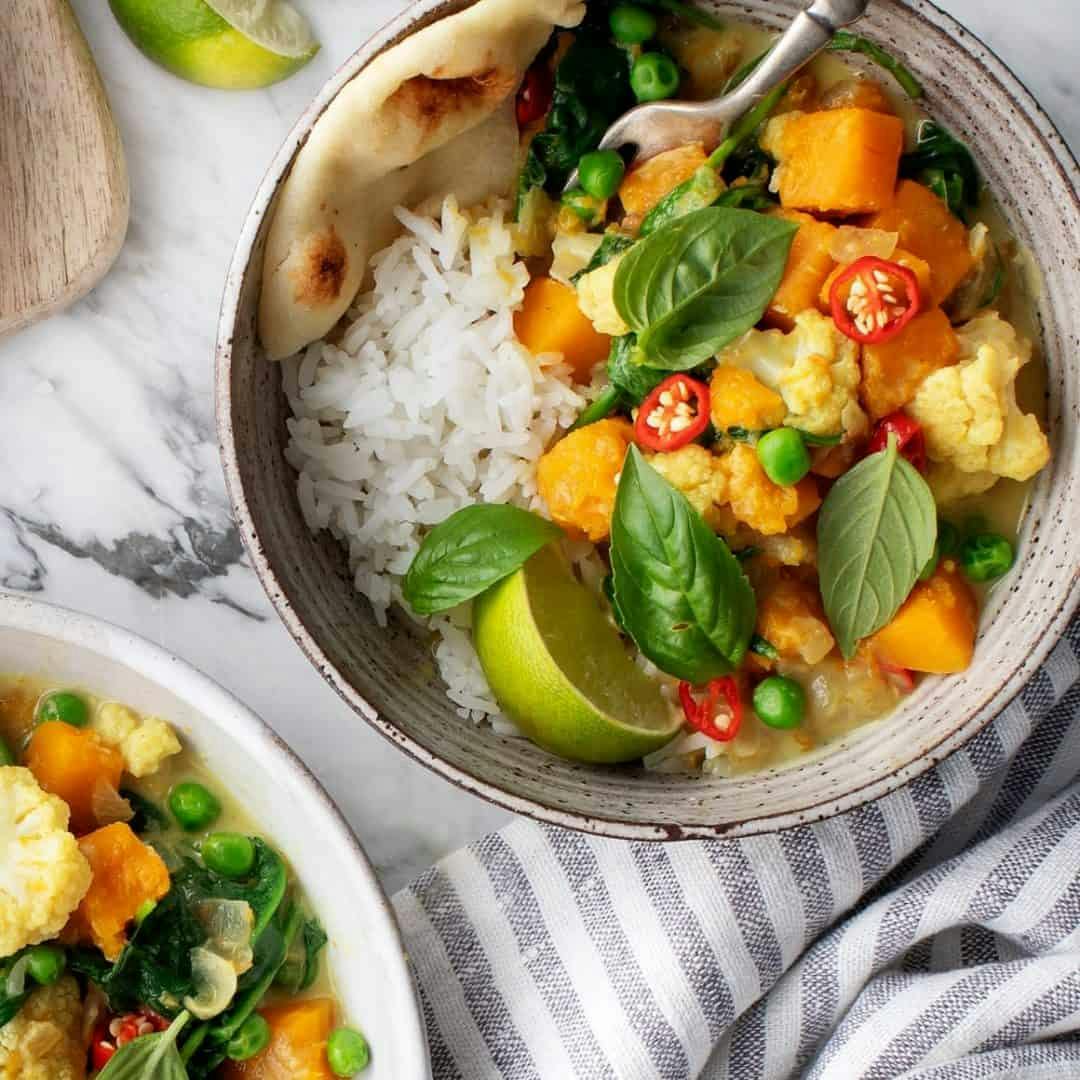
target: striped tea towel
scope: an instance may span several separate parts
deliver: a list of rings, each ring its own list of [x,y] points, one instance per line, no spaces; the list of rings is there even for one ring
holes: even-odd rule
[[[762,838],[670,844],[615,842],[521,821],[443,860],[394,900],[419,981],[436,1080],[684,1080],[690,1078],[857,1080],[899,1077],[923,1080],[1080,1078],[1080,618],[1021,696],[962,750],[897,793],[830,821]]]

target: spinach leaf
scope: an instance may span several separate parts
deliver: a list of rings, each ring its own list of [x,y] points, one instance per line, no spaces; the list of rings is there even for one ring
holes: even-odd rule
[[[719,196],[713,205],[745,209],[758,211],[770,209],[777,205],[777,199],[769,190],[766,182],[751,182],[730,187]]]
[[[119,791],[122,798],[128,801],[135,815],[128,824],[136,834],[141,836],[148,832],[165,831],[169,826],[170,822],[164,811],[153,802],[131,789],[125,787]]]
[[[915,468],[898,454],[894,437],[886,449],[868,456],[834,483],[821,508],[818,524],[819,574],[824,608],[844,657],[852,657],[860,641],[890,622],[932,556],[937,533],[936,505],[928,485]]]
[[[608,126],[635,103],[629,80],[630,66],[625,51],[606,39],[606,26],[602,33],[598,24],[582,27],[556,69],[552,102],[545,128],[531,141],[518,188],[519,205],[524,193],[535,186],[543,186],[551,195],[558,195],[570,174],[584,154],[596,148]]]
[[[636,337],[631,333],[612,340],[607,366],[608,376],[612,384],[620,390],[623,400],[637,406],[672,372],[644,366],[634,361],[636,350]]]
[[[182,1029],[190,1018],[188,1012],[181,1012],[166,1031],[140,1036],[119,1048],[98,1075],[98,1080],[188,1080],[188,1073],[177,1049],[176,1042]]]
[[[635,242],[634,238],[618,232],[606,232],[603,237],[599,246],[586,266],[571,277],[571,282],[575,284],[581,277],[605,265],[618,255],[630,248]]]
[[[980,197],[981,181],[978,169],[969,148],[932,120],[922,120],[917,128],[915,148],[901,158],[900,173],[929,187],[947,203],[951,212],[965,223],[969,221]]]
[[[329,940],[319,921],[314,918],[305,918],[300,932],[293,940],[286,958],[275,976],[275,985],[279,986],[290,993],[295,994],[310,987],[317,977],[319,966],[319,954]]]
[[[638,242],[620,262],[614,281],[614,301],[620,315],[638,336],[634,359],[647,366],[677,371],[694,367],[758,323],[779,285],[797,227],[795,223],[746,210],[710,206],[686,215]]]
[[[749,647],[750,651],[765,658],[772,660],[779,660],[779,652],[775,646],[767,639],[757,634],[754,634]]]
[[[692,176],[678,185],[663,197],[645,216],[640,227],[639,236],[645,237],[673,221],[691,212],[714,204],[724,191],[724,186],[717,171],[707,164],[697,169]]]
[[[835,33],[828,46],[829,50],[837,52],[854,52],[863,54],[883,69],[889,72],[909,97],[917,99],[923,95],[922,85],[909,69],[886,50],[864,37],[842,30]]]
[[[604,419],[623,404],[623,395],[617,386],[612,385],[608,387],[591,403],[580,414],[568,430],[573,431]]]
[[[649,466],[635,446],[630,447],[621,473],[612,522],[610,550],[615,602],[622,624],[639,649],[664,672],[698,685],[730,672],[742,661],[755,625],[755,602],[753,590],[727,545],[711,531],[686,498]]]
[[[439,524],[426,536],[410,566],[403,583],[403,596],[416,613],[426,615],[446,610],[474,597],[515,571],[535,552],[563,534],[557,526],[533,513],[510,505],[482,504],[462,508]]]

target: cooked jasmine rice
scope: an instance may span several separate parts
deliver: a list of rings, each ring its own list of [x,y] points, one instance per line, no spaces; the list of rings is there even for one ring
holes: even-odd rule
[[[397,208],[404,235],[372,257],[373,287],[360,295],[332,340],[319,341],[284,363],[284,381],[290,404],[288,460],[298,471],[298,500],[311,530],[328,530],[347,547],[356,588],[368,598],[380,623],[385,625],[389,604],[401,601],[400,583],[426,531],[462,507],[479,501],[539,508],[535,466],[557,430],[568,428],[598,389],[577,387],[559,355],[533,357],[513,336],[513,313],[530,278],[524,263],[515,258],[512,229],[501,201],[464,213],[450,195],[434,217]],[[502,723],[469,638],[467,610],[429,620],[438,637],[434,658],[460,714]]]

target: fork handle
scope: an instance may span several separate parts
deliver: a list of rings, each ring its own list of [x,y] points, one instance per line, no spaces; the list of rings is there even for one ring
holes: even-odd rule
[[[772,89],[789,79],[827,45],[837,30],[851,24],[863,15],[869,6],[870,0],[814,0],[810,7],[798,14],[765,58],[738,88],[724,98],[725,111],[740,113],[748,112]]]

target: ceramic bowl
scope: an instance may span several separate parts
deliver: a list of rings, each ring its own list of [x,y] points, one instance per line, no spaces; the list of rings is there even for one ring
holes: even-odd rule
[[[539,819],[610,836],[658,840],[761,833],[830,816],[886,794],[928,769],[969,739],[1018,693],[1062,631],[1080,596],[1080,533],[1075,524],[1080,468],[1077,434],[1080,379],[1080,212],[1077,164],[1044,112],[1016,77],[978,40],[926,0],[878,0],[858,29],[903,57],[926,87],[928,110],[971,145],[1014,234],[1034,252],[1045,282],[1037,304],[1049,374],[1048,420],[1054,463],[1039,476],[1022,530],[1018,565],[990,597],[973,666],[963,676],[929,680],[889,719],[833,746],[825,756],[786,769],[738,779],[647,774],[638,769],[586,767],[554,758],[524,740],[504,738],[457,718],[432,672],[429,641],[403,616],[380,629],[366,603],[352,588],[343,553],[328,536],[312,537],[303,525],[295,494],[295,475],[284,459],[286,406],[278,368],[263,356],[254,331],[266,222],[297,148],[338,91],[379,52],[426,24],[468,5],[460,0],[419,0],[365,44],[326,85],[286,139],[258,192],[240,237],[226,285],[217,346],[217,411],[224,466],[233,508],[253,564],[283,621],[312,662],[358,714],[412,756],[469,791]],[[789,0],[764,0],[743,4],[713,2],[716,13],[779,29],[804,4]]]
[[[18,596],[0,595],[0,671],[41,676],[54,685],[72,685],[168,718],[186,745],[194,750],[288,859],[328,934],[326,961],[346,1014],[365,1030],[373,1049],[370,1080],[428,1080],[430,1074],[425,1033],[409,968],[394,916],[362,848],[333,802],[304,765],[257,716],[216,684],[185,663],[139,637],[97,619]]]

